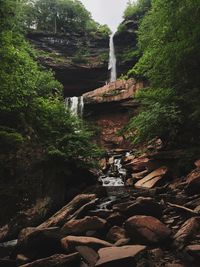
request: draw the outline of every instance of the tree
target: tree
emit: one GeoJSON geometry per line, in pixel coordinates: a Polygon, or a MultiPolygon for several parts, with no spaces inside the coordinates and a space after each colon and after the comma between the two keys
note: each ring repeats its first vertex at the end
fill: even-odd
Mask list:
{"type": "MultiPolygon", "coordinates": [[[[147,14],[141,24],[139,31],[139,46],[142,53],[143,54],[139,61],[130,73],[144,77],[150,81],[150,85],[156,90],[162,87],[163,97],[166,91],[169,87],[174,93],[173,102],[175,102],[176,108],[179,110],[178,115],[181,121],[177,130],[175,139],[177,144],[186,146],[190,144],[194,145],[199,142],[200,126],[200,110],[199,106],[200,98],[199,90],[200,86],[199,66],[200,62],[199,37],[200,25],[199,16],[200,18],[200,10],[199,1],[193,0],[185,0],[181,1],[175,0],[154,0],[152,3],[152,8],[147,14]]],[[[161,109],[156,111],[162,116],[158,127],[161,127],[165,119],[161,113],[161,109]]],[[[169,137],[174,129],[169,124],[168,133],[169,137]]],[[[151,112],[151,109],[146,109],[145,112],[151,112]]],[[[149,123],[155,118],[152,117],[149,123]]],[[[158,99],[158,104],[162,101],[158,99]]],[[[138,120],[138,117],[132,120],[138,120]]],[[[135,123],[134,127],[138,128],[135,123]]],[[[146,123],[144,119],[143,125],[146,123]]]]}

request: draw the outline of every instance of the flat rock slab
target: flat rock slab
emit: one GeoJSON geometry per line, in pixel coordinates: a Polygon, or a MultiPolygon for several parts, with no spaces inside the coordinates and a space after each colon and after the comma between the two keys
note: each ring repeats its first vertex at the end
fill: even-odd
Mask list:
{"type": "Polygon", "coordinates": [[[78,246],[87,246],[93,249],[97,250],[104,247],[110,247],[114,246],[114,245],[103,240],[96,238],[92,237],[78,236],[67,236],[61,240],[61,242],[63,249],[67,252],[72,251],[78,246]]]}
{"type": "Polygon", "coordinates": [[[168,172],[168,168],[164,166],[162,167],[161,167],[152,172],[142,179],[137,182],[134,186],[137,188],[146,188],[150,189],[154,187],[158,182],[166,176],[168,172]]]}
{"type": "Polygon", "coordinates": [[[132,265],[135,263],[134,258],[139,255],[139,253],[145,251],[146,247],[147,246],[134,245],[130,245],[132,246],[115,247],[109,248],[103,248],[98,251],[100,257],[95,266],[98,267],[129,267],[131,266],[127,264],[132,264],[131,267],[133,267],[136,265],[132,265]]]}
{"type": "Polygon", "coordinates": [[[77,246],[76,249],[80,254],[84,260],[89,266],[90,267],[94,267],[99,258],[99,256],[97,252],[91,248],[86,246],[77,246]]]}

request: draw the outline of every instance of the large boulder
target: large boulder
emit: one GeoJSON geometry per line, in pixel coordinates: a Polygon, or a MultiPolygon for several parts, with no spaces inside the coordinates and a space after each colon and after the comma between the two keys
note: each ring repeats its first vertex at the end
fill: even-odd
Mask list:
{"type": "Polygon", "coordinates": [[[128,234],[132,239],[134,243],[145,244],[153,244],[162,243],[168,239],[169,239],[171,232],[162,222],[155,218],[151,216],[143,216],[137,215],[139,216],[134,216],[129,218],[125,223],[125,228],[128,234]]]}
{"type": "Polygon", "coordinates": [[[73,219],[68,222],[62,227],[61,232],[66,235],[76,235],[87,232],[88,231],[99,230],[105,227],[107,221],[96,216],[87,216],[82,219],[73,220],[73,219]]]}
{"type": "Polygon", "coordinates": [[[21,267],[64,267],[62,266],[69,267],[77,267],[77,263],[78,265],[80,261],[80,257],[79,253],[75,253],[68,255],[60,254],[56,254],[50,257],[45,258],[37,260],[33,262],[25,264],[26,265],[21,265],[21,267]]]}
{"type": "Polygon", "coordinates": [[[136,262],[135,258],[138,258],[139,254],[140,254],[145,251],[146,247],[144,246],[137,245],[133,245],[131,246],[116,247],[108,248],[103,248],[98,251],[100,257],[95,266],[96,267],[128,267],[132,266],[132,267],[136,266],[136,262]]]}
{"type": "Polygon", "coordinates": [[[76,246],[87,246],[92,248],[96,250],[100,248],[107,247],[111,247],[114,245],[112,244],[100,239],[92,237],[78,236],[68,236],[64,238],[62,238],[61,242],[63,249],[67,252],[69,252],[74,251],[76,246]]]}
{"type": "Polygon", "coordinates": [[[137,182],[134,186],[137,188],[146,188],[150,189],[154,187],[164,178],[166,178],[166,177],[168,173],[168,168],[164,166],[155,170],[146,176],[142,179],[137,182]]]}

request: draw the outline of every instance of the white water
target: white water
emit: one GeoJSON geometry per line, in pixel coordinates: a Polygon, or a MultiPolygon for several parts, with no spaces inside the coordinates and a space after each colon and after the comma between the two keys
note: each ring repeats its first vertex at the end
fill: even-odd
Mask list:
{"type": "Polygon", "coordinates": [[[77,116],[80,116],[80,118],[83,114],[84,107],[84,103],[83,96],[78,97],[74,96],[75,97],[69,97],[65,99],[65,104],[66,108],[68,108],[72,113],[73,114],[77,116]]]}
{"type": "Polygon", "coordinates": [[[116,57],[115,53],[114,40],[114,34],[116,33],[113,33],[110,37],[110,43],[109,47],[110,45],[109,60],[109,64],[108,68],[111,72],[110,77],[110,82],[112,82],[116,81],[117,77],[116,64],[116,57]]]}

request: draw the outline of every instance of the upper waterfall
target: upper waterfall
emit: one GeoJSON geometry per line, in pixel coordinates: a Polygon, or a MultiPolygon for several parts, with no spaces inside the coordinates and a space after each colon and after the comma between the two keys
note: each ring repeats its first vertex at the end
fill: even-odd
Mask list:
{"type": "Polygon", "coordinates": [[[110,79],[111,82],[116,81],[117,77],[116,64],[115,46],[114,45],[114,34],[116,33],[112,33],[110,36],[110,43],[109,47],[110,45],[109,60],[109,64],[108,69],[111,70],[110,79]]]}

